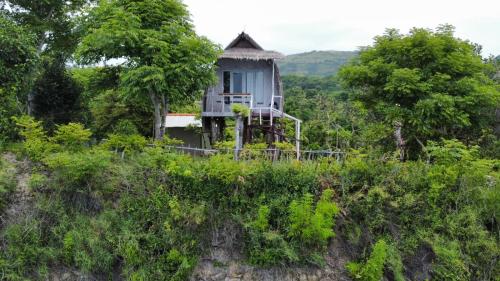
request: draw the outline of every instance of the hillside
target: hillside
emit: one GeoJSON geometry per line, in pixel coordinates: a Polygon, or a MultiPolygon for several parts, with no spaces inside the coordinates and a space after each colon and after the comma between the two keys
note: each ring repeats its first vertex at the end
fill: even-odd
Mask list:
{"type": "Polygon", "coordinates": [[[301,75],[326,76],[335,75],[341,66],[346,63],[351,59],[356,56],[357,52],[353,51],[310,51],[312,52],[300,53],[286,56],[284,60],[279,63],[281,74],[286,75],[292,74],[301,75]]]}

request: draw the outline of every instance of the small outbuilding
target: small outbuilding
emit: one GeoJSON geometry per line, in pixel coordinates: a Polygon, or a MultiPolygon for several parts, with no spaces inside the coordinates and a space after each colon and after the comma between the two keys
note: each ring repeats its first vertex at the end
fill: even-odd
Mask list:
{"type": "Polygon", "coordinates": [[[166,133],[168,137],[177,139],[183,142],[183,146],[186,146],[198,148],[202,147],[202,136],[201,129],[202,125],[201,120],[196,118],[198,117],[194,114],[184,113],[168,113],[166,117],[166,133]]]}

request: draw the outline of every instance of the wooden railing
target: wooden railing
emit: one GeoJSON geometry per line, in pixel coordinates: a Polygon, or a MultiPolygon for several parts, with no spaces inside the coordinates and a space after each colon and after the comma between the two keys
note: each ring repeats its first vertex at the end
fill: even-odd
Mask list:
{"type": "Polygon", "coordinates": [[[210,113],[214,114],[221,113],[226,113],[230,115],[232,113],[231,109],[231,105],[236,104],[242,104],[252,109],[253,103],[253,98],[251,94],[245,93],[222,93],[217,95],[205,95],[203,98],[203,113],[210,113]]]}

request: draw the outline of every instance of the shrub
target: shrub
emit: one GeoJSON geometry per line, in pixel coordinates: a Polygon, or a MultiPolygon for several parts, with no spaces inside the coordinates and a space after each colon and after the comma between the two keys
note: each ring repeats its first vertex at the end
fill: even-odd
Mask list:
{"type": "MultiPolygon", "coordinates": [[[[0,252],[0,271],[7,280],[25,280],[22,278],[37,271],[42,273],[46,272],[45,268],[51,263],[56,260],[58,253],[57,249],[47,246],[47,237],[44,235],[42,222],[36,219],[30,218],[26,218],[14,224],[9,225],[5,230],[2,241],[8,246],[0,252]],[[8,263],[2,263],[2,259],[8,260],[8,263]]],[[[38,276],[38,279],[46,279],[46,276],[38,276]]]]}
{"type": "Polygon", "coordinates": [[[49,153],[56,150],[57,146],[49,142],[45,132],[42,125],[42,121],[37,121],[32,117],[24,115],[18,118],[13,116],[13,118],[19,128],[19,133],[24,139],[23,147],[26,154],[34,161],[39,161],[45,156],[49,153]]]}
{"type": "Polygon", "coordinates": [[[333,232],[334,218],[338,213],[339,209],[336,204],[332,202],[333,190],[329,189],[325,189],[315,208],[313,208],[313,196],[310,194],[306,194],[299,200],[295,200],[290,204],[289,209],[290,214],[289,216],[290,224],[289,237],[310,246],[320,247],[325,247],[329,238],[333,237],[336,234],[333,232]]]}
{"type": "Polygon", "coordinates": [[[246,106],[242,104],[233,104],[231,107],[232,112],[236,114],[236,115],[240,115],[242,117],[248,117],[248,116],[250,113],[250,109],[246,106]]]}
{"type": "Polygon", "coordinates": [[[9,199],[9,195],[12,193],[15,188],[16,184],[15,172],[14,167],[0,158],[0,215],[4,209],[7,205],[9,199]]]}
{"type": "Polygon", "coordinates": [[[105,182],[102,177],[111,163],[112,154],[110,152],[97,149],[90,150],[77,152],[61,152],[52,154],[43,159],[44,164],[53,171],[54,175],[59,183],[58,187],[62,190],[71,191],[83,191],[87,192],[98,189],[101,190],[106,186],[102,184],[105,182]]]}
{"type": "Polygon", "coordinates": [[[440,143],[429,141],[427,148],[429,155],[435,163],[440,164],[446,164],[448,165],[455,164],[460,161],[468,162],[475,159],[479,156],[479,147],[475,146],[469,148],[459,141],[455,139],[452,140],[444,140],[440,143]]]}
{"type": "Polygon", "coordinates": [[[382,280],[384,267],[387,257],[388,247],[385,241],[381,239],[376,242],[373,247],[372,252],[365,264],[359,263],[351,262],[346,265],[347,269],[351,275],[353,279],[357,280],[368,281],[378,281],[382,280]]]}
{"type": "Polygon", "coordinates": [[[449,280],[453,281],[464,280],[470,280],[470,273],[461,256],[461,252],[459,244],[455,241],[446,241],[443,239],[438,237],[433,244],[433,249],[437,257],[437,261],[434,263],[432,268],[433,280],[449,280]]]}
{"type": "Polygon", "coordinates": [[[53,138],[52,137],[52,141],[59,143],[71,150],[80,150],[84,144],[88,143],[92,134],[90,130],[84,128],[83,124],[75,123],[70,123],[66,125],[58,125],[53,138]]]}
{"type": "Polygon", "coordinates": [[[110,242],[106,232],[111,230],[105,224],[99,223],[104,217],[99,217],[95,219],[88,218],[84,216],[77,216],[72,224],[71,229],[66,233],[62,239],[62,249],[63,259],[67,264],[76,266],[86,272],[111,272],[115,258],[113,250],[113,246],[110,242]]]}
{"type": "Polygon", "coordinates": [[[127,153],[143,151],[147,144],[147,140],[142,136],[137,134],[129,135],[116,134],[112,134],[108,136],[108,140],[103,144],[104,148],[120,151],[127,153]]]}
{"type": "Polygon", "coordinates": [[[31,176],[28,184],[30,189],[34,191],[37,191],[42,189],[45,187],[46,187],[48,180],[47,176],[37,173],[33,173],[31,176]]]}

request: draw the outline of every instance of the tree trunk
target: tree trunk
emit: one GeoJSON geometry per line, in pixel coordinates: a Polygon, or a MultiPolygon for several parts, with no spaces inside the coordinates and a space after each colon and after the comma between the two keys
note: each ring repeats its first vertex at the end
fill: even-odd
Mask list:
{"type": "Polygon", "coordinates": [[[154,108],[154,136],[155,140],[160,140],[162,139],[161,130],[162,123],[161,108],[161,104],[156,96],[152,93],[150,93],[150,98],[153,104],[154,108]]]}
{"type": "Polygon", "coordinates": [[[403,125],[399,122],[395,122],[394,125],[395,127],[394,136],[397,148],[399,151],[400,157],[400,161],[403,162],[405,157],[404,153],[405,147],[405,142],[402,136],[401,130],[402,126],[403,125]]]}
{"type": "Polygon", "coordinates": [[[168,112],[168,106],[169,102],[168,97],[164,94],[162,95],[161,104],[161,122],[160,133],[160,137],[162,140],[164,136],[166,131],[166,119],[168,112]]]}

